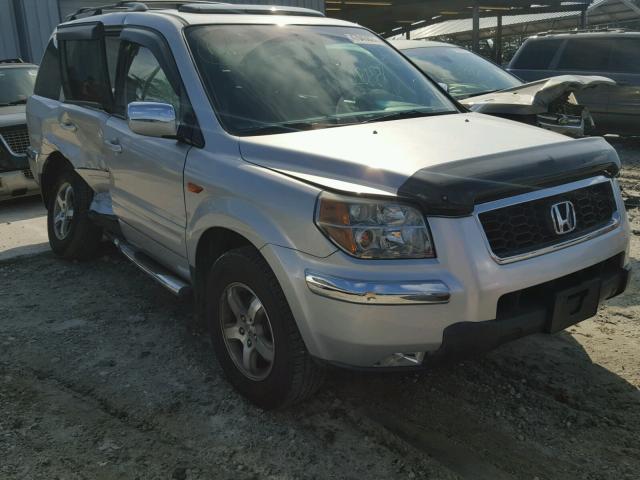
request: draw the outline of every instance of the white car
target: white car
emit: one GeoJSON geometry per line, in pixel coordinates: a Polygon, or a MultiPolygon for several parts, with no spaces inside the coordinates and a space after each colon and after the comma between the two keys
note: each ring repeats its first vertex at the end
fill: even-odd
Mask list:
{"type": "Polygon", "coordinates": [[[326,364],[365,369],[420,368],[436,360],[469,355],[534,332],[554,332],[594,315],[600,302],[624,291],[628,277],[629,228],[616,177],[621,165],[616,153],[602,138],[576,140],[534,127],[464,110],[394,48],[365,28],[300,8],[197,3],[155,9],[136,2],[86,11],[58,27],[42,61],[35,93],[27,107],[31,143],[30,160],[47,204],[50,245],[61,258],[89,259],[105,235],[130,259],[176,295],[193,293],[197,314],[210,329],[217,357],[232,384],[252,401],[265,408],[282,407],[310,396],[320,385],[326,364]]]}
{"type": "Polygon", "coordinates": [[[574,137],[580,137],[596,132],[595,122],[588,108],[578,102],[576,96],[587,93],[592,96],[607,93],[601,89],[617,85],[614,80],[602,76],[562,75],[526,83],[500,67],[478,55],[458,46],[441,42],[414,40],[396,40],[391,43],[401,51],[429,76],[436,81],[464,106],[471,111],[493,115],[534,125],[574,137]]]}

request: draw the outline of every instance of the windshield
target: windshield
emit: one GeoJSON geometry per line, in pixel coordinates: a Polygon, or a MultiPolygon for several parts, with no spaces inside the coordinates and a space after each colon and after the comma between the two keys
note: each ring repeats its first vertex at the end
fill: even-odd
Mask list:
{"type": "Polygon", "coordinates": [[[187,37],[197,65],[223,126],[233,134],[242,135],[279,133],[409,117],[454,113],[458,111],[451,101],[414,67],[393,49],[373,34],[361,28],[316,26],[236,25],[195,26],[187,30],[187,37]]]}
{"type": "Polygon", "coordinates": [[[0,68],[0,106],[26,103],[28,97],[32,95],[37,74],[37,68],[33,67],[11,67],[9,68],[0,68]]]}
{"type": "Polygon", "coordinates": [[[519,86],[522,82],[498,66],[467,50],[456,47],[441,46],[443,47],[426,47],[409,49],[402,51],[428,75],[436,81],[447,85],[450,93],[453,97],[460,99],[519,86]]]}

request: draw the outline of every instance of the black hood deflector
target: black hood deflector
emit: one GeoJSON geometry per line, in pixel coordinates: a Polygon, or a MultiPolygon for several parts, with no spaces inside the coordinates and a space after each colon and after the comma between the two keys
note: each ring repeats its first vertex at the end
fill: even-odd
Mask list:
{"type": "Polygon", "coordinates": [[[507,152],[500,154],[474,158],[447,163],[419,170],[398,188],[398,195],[419,203],[427,215],[455,217],[471,215],[476,204],[532,191],[538,189],[582,179],[599,174],[614,176],[619,172],[621,165],[616,151],[602,138],[593,137],[507,152]]]}

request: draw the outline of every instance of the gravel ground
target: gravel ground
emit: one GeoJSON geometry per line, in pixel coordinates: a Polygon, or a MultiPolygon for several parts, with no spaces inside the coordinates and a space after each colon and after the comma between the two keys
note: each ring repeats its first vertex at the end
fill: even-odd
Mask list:
{"type": "Polygon", "coordinates": [[[625,164],[622,183],[633,226],[632,256],[635,272],[628,293],[609,302],[596,317],[555,336],[532,336],[502,347],[481,359],[437,368],[418,374],[359,374],[333,370],[326,385],[314,400],[283,412],[262,412],[244,401],[225,382],[206,338],[190,332],[191,304],[177,300],[112,251],[89,263],[66,263],[49,253],[0,262],[0,479],[295,479],[299,478],[382,479],[629,479],[640,479],[640,321],[638,264],[640,249],[640,140],[612,140],[625,164]]]}

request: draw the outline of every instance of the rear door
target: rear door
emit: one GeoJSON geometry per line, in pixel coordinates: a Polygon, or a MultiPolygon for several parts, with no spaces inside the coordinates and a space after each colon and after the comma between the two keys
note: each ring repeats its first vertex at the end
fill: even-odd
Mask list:
{"type": "MultiPolygon", "coordinates": [[[[613,44],[611,38],[599,36],[568,38],[566,43],[553,67],[555,75],[573,74],[578,75],[595,75],[609,77],[609,66],[613,44]]],[[[588,107],[592,114],[598,130],[609,128],[608,107],[612,88],[617,87],[600,86],[592,89],[586,89],[576,94],[576,98],[579,103],[588,107]]]]}
{"type": "Polygon", "coordinates": [[[617,37],[613,39],[614,45],[611,56],[610,72],[605,76],[609,76],[618,82],[618,87],[610,91],[608,111],[612,127],[616,132],[636,135],[640,134],[640,36],[634,35],[626,37],[617,37]]]}
{"type": "Polygon", "coordinates": [[[507,70],[526,82],[530,82],[548,77],[555,76],[555,72],[550,71],[550,67],[555,61],[565,41],[564,39],[556,38],[535,38],[526,41],[515,54],[507,70]]]}
{"type": "Polygon", "coordinates": [[[107,122],[104,139],[108,151],[108,164],[112,177],[111,195],[115,214],[119,217],[128,240],[171,268],[180,269],[186,256],[185,236],[186,218],[184,198],[183,173],[186,157],[191,145],[173,139],[149,137],[136,134],[129,129],[126,117],[126,107],[129,103],[142,101],[172,104],[179,120],[184,121],[185,115],[191,110],[168,47],[159,34],[130,27],[122,31],[114,114],[107,122]]]}
{"type": "Polygon", "coordinates": [[[103,140],[103,133],[113,101],[106,51],[104,26],[100,23],[90,23],[60,28],[57,34],[60,55],[63,101],[57,110],[57,123],[52,126],[58,148],[74,165],[79,173],[93,186],[97,183],[104,185],[108,179],[103,140]]]}

